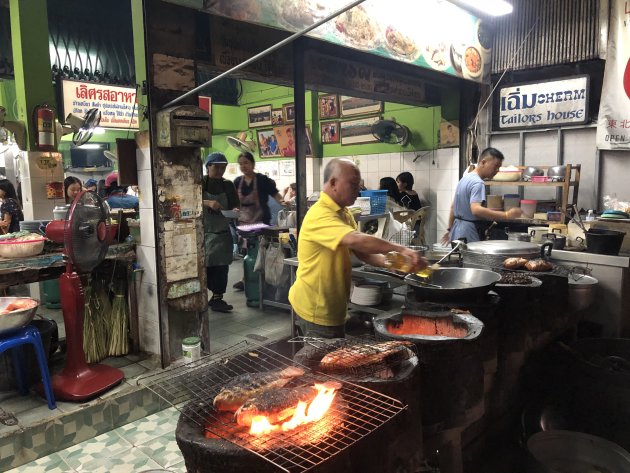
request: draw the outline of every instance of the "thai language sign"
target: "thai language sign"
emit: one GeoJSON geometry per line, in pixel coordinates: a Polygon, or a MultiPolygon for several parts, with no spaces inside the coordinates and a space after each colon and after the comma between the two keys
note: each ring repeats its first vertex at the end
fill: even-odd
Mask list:
{"type": "MultiPolygon", "coordinates": [[[[444,0],[366,0],[365,2],[341,14],[308,33],[309,36],[374,54],[478,82],[487,81],[490,72],[492,37],[488,25],[466,11],[444,0]]],[[[203,11],[241,21],[260,24],[294,32],[301,31],[347,5],[348,0],[205,0],[203,11]]]]}
{"type": "Polygon", "coordinates": [[[101,111],[101,117],[100,126],[106,128],[138,129],[138,120],[135,88],[83,82],[67,80],[63,80],[62,85],[63,107],[63,117],[59,117],[61,122],[70,113],[81,117],[85,116],[88,110],[95,108],[101,111]]]}
{"type": "Polygon", "coordinates": [[[500,88],[498,110],[498,125],[500,129],[509,129],[582,124],[588,122],[588,111],[589,79],[587,75],[545,82],[523,84],[500,88]]]}
{"type": "Polygon", "coordinates": [[[597,128],[596,144],[599,149],[630,149],[630,1],[611,0],[610,6],[611,14],[609,23],[610,27],[604,76],[597,128]]]}

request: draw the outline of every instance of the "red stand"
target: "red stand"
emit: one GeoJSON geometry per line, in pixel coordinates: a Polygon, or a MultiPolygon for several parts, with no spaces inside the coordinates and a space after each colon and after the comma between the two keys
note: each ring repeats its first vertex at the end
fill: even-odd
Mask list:
{"type": "Polygon", "coordinates": [[[57,400],[72,401],[78,402],[91,399],[119,384],[124,377],[123,372],[115,368],[100,364],[87,365],[83,348],[83,335],[85,296],[80,277],[68,264],[67,271],[60,276],[60,290],[66,337],[67,355],[66,364],[62,372],[52,377],[53,392],[57,400]]]}

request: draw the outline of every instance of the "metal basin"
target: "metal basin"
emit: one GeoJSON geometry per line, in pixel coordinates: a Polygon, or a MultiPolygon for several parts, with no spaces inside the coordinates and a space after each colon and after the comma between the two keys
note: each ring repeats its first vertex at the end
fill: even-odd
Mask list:
{"type": "Polygon", "coordinates": [[[501,279],[501,275],[492,271],[474,268],[441,268],[433,271],[430,277],[422,278],[414,274],[407,275],[404,280],[415,292],[417,299],[431,301],[442,301],[451,300],[456,301],[473,300],[483,296],[501,279]]]}
{"type": "Polygon", "coordinates": [[[594,301],[597,293],[598,280],[592,276],[584,275],[570,275],[568,279],[569,287],[569,302],[570,308],[577,311],[589,308],[594,301]]]}
{"type": "Polygon", "coordinates": [[[0,334],[2,334],[18,329],[27,325],[32,321],[39,305],[39,302],[26,297],[0,297],[0,311],[4,310],[9,304],[18,300],[31,300],[36,304],[31,308],[13,311],[9,313],[0,316],[0,334]]]}

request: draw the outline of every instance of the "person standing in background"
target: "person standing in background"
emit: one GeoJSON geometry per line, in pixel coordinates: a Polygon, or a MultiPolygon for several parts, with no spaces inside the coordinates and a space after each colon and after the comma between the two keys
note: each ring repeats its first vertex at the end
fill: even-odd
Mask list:
{"type": "Polygon", "coordinates": [[[97,188],[97,182],[95,179],[91,178],[85,181],[84,188],[86,191],[91,191],[96,192],[97,188]]]}
{"type": "Polygon", "coordinates": [[[13,233],[20,230],[19,222],[25,219],[13,184],[7,179],[0,179],[0,198],[3,202],[0,206],[0,234],[13,233]]]}
{"type": "Polygon", "coordinates": [[[83,190],[83,188],[81,180],[74,176],[67,176],[64,180],[64,192],[65,200],[66,204],[72,204],[77,195],[83,190]]]}
{"type": "Polygon", "coordinates": [[[402,172],[397,176],[396,181],[399,192],[399,198],[398,203],[406,208],[413,210],[418,210],[423,206],[417,192],[413,190],[414,180],[413,175],[409,172],[402,172]]]}
{"type": "Polygon", "coordinates": [[[391,177],[382,177],[379,182],[379,190],[387,190],[387,204],[386,206],[387,210],[391,210],[395,211],[406,210],[399,205],[400,197],[400,193],[395,179],[391,177]]]}
{"type": "Polygon", "coordinates": [[[234,308],[222,299],[227,286],[229,267],[233,259],[233,238],[230,230],[229,219],[222,215],[222,210],[231,210],[238,209],[240,204],[234,183],[223,178],[228,163],[224,153],[214,152],[209,155],[206,160],[207,174],[202,181],[203,202],[204,246],[206,259],[207,287],[212,292],[212,296],[208,304],[211,310],[219,312],[229,312],[234,308]]]}
{"type": "Polygon", "coordinates": [[[450,211],[447,230],[442,239],[443,244],[450,241],[464,239],[469,243],[479,241],[485,238],[485,231],[489,223],[493,220],[501,220],[521,217],[522,212],[520,208],[514,207],[507,211],[499,211],[486,208],[486,193],[484,180],[493,178],[499,170],[505,156],[495,148],[487,148],[479,155],[479,161],[475,169],[463,176],[456,187],[455,194],[450,211]]]}
{"type": "MultiPolygon", "coordinates": [[[[243,174],[235,179],[234,184],[237,190],[240,206],[239,224],[243,225],[247,224],[262,223],[269,225],[271,220],[271,212],[268,203],[270,197],[275,199],[281,205],[283,201],[278,189],[274,180],[260,173],[255,172],[255,160],[252,154],[248,152],[244,152],[239,155],[238,162],[240,170],[243,174]]],[[[244,290],[244,285],[243,281],[239,281],[232,286],[238,290],[244,290]]]]}
{"type": "Polygon", "coordinates": [[[118,172],[112,172],[105,178],[105,199],[112,210],[118,208],[139,210],[139,201],[138,197],[127,194],[128,186],[118,186],[118,172]]]}

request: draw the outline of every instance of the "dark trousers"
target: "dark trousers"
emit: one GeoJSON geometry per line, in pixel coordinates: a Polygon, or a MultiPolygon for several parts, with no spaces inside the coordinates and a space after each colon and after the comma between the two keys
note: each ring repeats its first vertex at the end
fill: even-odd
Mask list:
{"type": "Polygon", "coordinates": [[[228,278],[229,265],[225,265],[221,266],[212,266],[206,268],[207,272],[207,288],[215,294],[224,294],[226,290],[228,278]]]}

